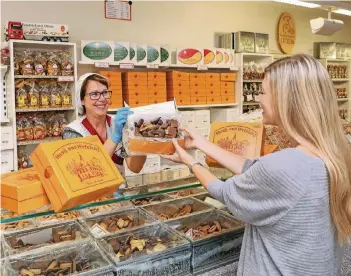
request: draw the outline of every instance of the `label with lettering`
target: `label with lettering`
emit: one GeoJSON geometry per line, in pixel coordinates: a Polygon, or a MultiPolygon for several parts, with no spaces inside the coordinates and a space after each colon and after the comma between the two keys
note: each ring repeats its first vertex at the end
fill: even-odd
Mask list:
{"type": "Polygon", "coordinates": [[[38,104],[38,100],[36,96],[32,96],[30,99],[30,105],[33,106],[37,106],[38,104]]]}
{"type": "Polygon", "coordinates": [[[279,43],[281,49],[283,53],[289,54],[291,53],[294,47],[296,39],[296,27],[294,19],[290,13],[285,12],[281,14],[278,24],[278,45],[279,43]]]}
{"type": "Polygon", "coordinates": [[[66,95],[65,97],[64,95],[63,101],[64,105],[68,105],[71,104],[71,97],[66,95]]]}
{"type": "Polygon", "coordinates": [[[48,106],[49,104],[48,97],[43,95],[41,97],[42,106],[48,106]]]}
{"type": "Polygon", "coordinates": [[[98,224],[96,222],[91,229],[91,231],[95,237],[100,237],[104,236],[109,233],[98,224]]]}
{"type": "Polygon", "coordinates": [[[21,108],[25,107],[25,97],[23,96],[18,96],[17,100],[17,104],[19,108],[21,108]]]}

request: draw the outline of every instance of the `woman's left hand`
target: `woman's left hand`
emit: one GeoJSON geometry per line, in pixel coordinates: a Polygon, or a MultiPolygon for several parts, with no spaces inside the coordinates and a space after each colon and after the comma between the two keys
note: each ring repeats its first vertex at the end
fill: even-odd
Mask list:
{"type": "Polygon", "coordinates": [[[121,142],[122,140],[123,129],[128,117],[129,114],[130,116],[133,112],[130,109],[129,107],[124,107],[120,109],[119,109],[116,114],[113,123],[114,121],[114,127],[111,139],[113,142],[117,144],[121,142]]]}
{"type": "Polygon", "coordinates": [[[183,163],[186,165],[190,165],[191,163],[191,162],[195,161],[194,157],[192,156],[178,144],[178,140],[174,139],[172,141],[176,150],[174,154],[172,155],[160,155],[161,157],[171,161],[179,163],[183,163]]]}

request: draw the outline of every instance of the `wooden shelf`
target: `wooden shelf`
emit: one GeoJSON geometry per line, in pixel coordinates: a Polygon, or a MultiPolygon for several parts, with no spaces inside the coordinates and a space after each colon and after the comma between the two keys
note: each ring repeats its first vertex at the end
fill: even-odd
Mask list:
{"type": "Polygon", "coordinates": [[[347,82],[351,79],[333,79],[332,77],[332,81],[335,82],[347,82]]]}
{"type": "Polygon", "coordinates": [[[191,105],[177,106],[178,109],[190,109],[207,108],[213,108],[230,107],[234,107],[238,105],[238,103],[234,103],[232,104],[221,104],[205,105],[191,105]]]}
{"type": "Polygon", "coordinates": [[[66,108],[47,108],[31,109],[16,109],[16,113],[20,113],[33,112],[42,112],[59,111],[71,111],[76,109],[73,107],[68,107],[66,108]]]}
{"type": "Polygon", "coordinates": [[[42,144],[40,143],[51,142],[61,140],[63,139],[60,137],[53,137],[51,138],[46,138],[42,140],[38,140],[24,141],[18,141],[17,144],[18,146],[31,145],[42,144]]]}
{"type": "Polygon", "coordinates": [[[337,101],[340,102],[345,102],[349,100],[348,98],[338,98],[337,101]]]}
{"type": "Polygon", "coordinates": [[[243,105],[259,105],[259,102],[243,102],[243,105]]]}
{"type": "Polygon", "coordinates": [[[256,80],[243,80],[243,83],[252,83],[261,82],[264,80],[262,79],[258,79],[256,80]]]}

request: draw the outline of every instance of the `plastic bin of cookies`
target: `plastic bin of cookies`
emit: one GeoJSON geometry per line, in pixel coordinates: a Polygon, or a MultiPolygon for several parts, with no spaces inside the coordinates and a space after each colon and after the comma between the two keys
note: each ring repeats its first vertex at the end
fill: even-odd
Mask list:
{"type": "Polygon", "coordinates": [[[216,211],[203,213],[189,217],[182,218],[178,220],[169,221],[165,224],[189,240],[192,244],[192,268],[193,274],[197,275],[224,265],[238,260],[240,253],[244,229],[243,224],[228,216],[223,213],[216,211]]]}
{"type": "Polygon", "coordinates": [[[191,250],[190,243],[185,239],[159,222],[158,224],[151,225],[128,232],[105,237],[98,240],[100,245],[106,252],[116,265],[117,276],[148,275],[159,276],[190,275],[191,269],[190,265],[191,255],[191,250]]]}
{"type": "Polygon", "coordinates": [[[56,246],[42,249],[38,249],[25,253],[10,256],[5,262],[6,276],[31,275],[69,275],[73,274],[81,276],[114,275],[113,273],[114,269],[111,263],[101,251],[94,241],[82,241],[63,246],[56,246]]]}
{"type": "Polygon", "coordinates": [[[68,211],[70,212],[65,212],[57,213],[49,215],[41,216],[42,217],[37,217],[35,220],[38,225],[45,225],[54,224],[76,220],[81,217],[78,211],[68,211]]]}
{"type": "Polygon", "coordinates": [[[173,198],[181,198],[198,195],[207,193],[207,191],[205,188],[199,187],[197,188],[191,188],[182,190],[175,192],[168,193],[169,196],[173,198]]]}
{"type": "Polygon", "coordinates": [[[144,206],[143,209],[160,220],[163,221],[172,220],[187,216],[191,216],[195,214],[211,211],[212,209],[210,206],[194,198],[184,198],[182,199],[177,199],[150,206],[144,206]]]}
{"type": "Polygon", "coordinates": [[[136,199],[131,200],[131,202],[134,206],[138,206],[138,207],[142,206],[146,206],[150,205],[159,204],[159,203],[167,201],[172,200],[172,198],[166,195],[162,194],[163,195],[158,195],[136,199]]]}
{"type": "MultiPolygon", "coordinates": [[[[84,217],[89,217],[93,216],[100,215],[111,212],[133,207],[133,204],[129,201],[123,201],[119,202],[109,203],[102,205],[94,206],[85,208],[85,209],[80,210],[81,215],[84,217]]],[[[93,202],[100,202],[107,201],[112,199],[114,199],[109,197],[105,197],[95,201],[93,202]]]]}
{"type": "Polygon", "coordinates": [[[6,251],[8,255],[12,255],[21,253],[40,248],[71,242],[80,241],[84,239],[90,238],[88,232],[78,223],[72,220],[72,222],[53,225],[42,227],[34,228],[36,229],[25,230],[13,233],[5,234],[3,238],[6,251]]]}
{"type": "MultiPolygon", "coordinates": [[[[14,232],[19,231],[25,229],[35,228],[36,224],[34,220],[32,219],[28,219],[24,220],[20,220],[12,222],[2,223],[1,224],[1,229],[2,233],[14,232]]],[[[20,215],[12,212],[10,212],[3,209],[1,210],[0,219],[1,223],[3,219],[8,219],[17,217],[22,215],[20,215]]]]}
{"type": "Polygon", "coordinates": [[[146,212],[139,208],[134,208],[132,209],[127,209],[123,211],[116,212],[93,217],[87,218],[83,221],[82,221],[86,227],[95,238],[97,238],[123,231],[129,231],[136,228],[140,228],[141,226],[151,224],[156,222],[156,220],[146,212]]]}

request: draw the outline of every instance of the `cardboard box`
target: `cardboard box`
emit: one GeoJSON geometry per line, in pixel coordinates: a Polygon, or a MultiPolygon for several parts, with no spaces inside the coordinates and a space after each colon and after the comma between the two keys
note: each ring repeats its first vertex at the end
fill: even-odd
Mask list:
{"type": "Polygon", "coordinates": [[[190,74],[190,73],[178,71],[174,71],[170,72],[167,72],[167,82],[170,81],[174,80],[187,81],[189,82],[190,74]]]}
{"type": "Polygon", "coordinates": [[[178,48],[176,52],[176,63],[187,67],[195,67],[198,65],[204,65],[203,49],[197,48],[178,48]]]}
{"type": "Polygon", "coordinates": [[[161,45],[160,50],[160,61],[161,61],[160,65],[163,66],[169,66],[171,63],[171,49],[170,45],[161,45]]]}
{"type": "Polygon", "coordinates": [[[121,63],[129,63],[130,61],[130,57],[129,53],[130,43],[128,42],[115,42],[114,45],[114,62],[118,64],[121,63]]]}
{"type": "Polygon", "coordinates": [[[38,174],[34,168],[30,168],[19,171],[3,174],[1,176],[1,207],[19,214],[29,212],[45,206],[50,204],[48,197],[47,197],[41,182],[38,174]]]}
{"type": "MultiPolygon", "coordinates": [[[[210,141],[224,149],[246,158],[253,159],[258,157],[262,155],[263,153],[264,131],[264,127],[262,123],[221,123],[212,123],[211,128],[210,141]]],[[[207,156],[206,159],[206,163],[211,167],[216,167],[221,168],[221,165],[219,164],[213,159],[207,156]]]]}
{"type": "Polygon", "coordinates": [[[350,60],[351,60],[351,44],[346,44],[345,49],[345,59],[350,60]]]}
{"type": "Polygon", "coordinates": [[[13,128],[10,126],[2,126],[1,129],[1,150],[5,150],[12,149],[14,148],[13,137],[13,128]]]}
{"type": "Polygon", "coordinates": [[[126,177],[127,187],[129,188],[142,186],[143,184],[143,175],[134,175],[136,176],[132,176],[126,177]]]}
{"type": "Polygon", "coordinates": [[[336,58],[339,59],[345,59],[346,55],[345,56],[346,52],[346,44],[340,43],[336,43],[336,58]]]}
{"type": "Polygon", "coordinates": [[[139,65],[146,65],[147,63],[147,45],[137,45],[137,51],[136,56],[138,66],[139,65]]]}
{"type": "Polygon", "coordinates": [[[210,113],[211,123],[214,122],[231,122],[235,121],[235,117],[239,116],[240,114],[240,108],[234,107],[236,108],[215,108],[210,110],[210,113]]]}
{"type": "Polygon", "coordinates": [[[82,40],[81,43],[81,57],[82,61],[89,62],[104,62],[113,63],[114,61],[114,42],[112,41],[106,41],[86,40],[82,40]]]}
{"type": "Polygon", "coordinates": [[[321,59],[336,59],[336,43],[332,42],[318,42],[314,43],[314,48],[315,56],[321,59]]]}
{"type": "Polygon", "coordinates": [[[234,104],[236,102],[235,97],[234,95],[229,95],[225,96],[221,96],[221,103],[224,104],[234,104]]]}
{"type": "Polygon", "coordinates": [[[200,96],[196,97],[190,97],[190,105],[206,105],[207,103],[206,96],[200,96]]]}
{"type": "Polygon", "coordinates": [[[191,101],[189,95],[186,95],[182,96],[168,96],[167,99],[169,101],[174,99],[177,105],[177,106],[181,106],[190,105],[191,103],[191,101]]]}
{"type": "Polygon", "coordinates": [[[161,181],[163,182],[167,182],[179,179],[179,169],[172,167],[174,166],[169,166],[165,165],[167,166],[163,166],[161,172],[161,181]]]}
{"type": "Polygon", "coordinates": [[[268,54],[269,52],[269,35],[267,34],[259,33],[255,33],[255,52],[257,53],[264,54],[268,54]]]}
{"type": "Polygon", "coordinates": [[[143,168],[143,173],[145,174],[149,174],[159,172],[161,171],[161,160],[160,156],[156,155],[148,155],[144,165],[143,168]]]}
{"type": "Polygon", "coordinates": [[[161,183],[161,173],[159,172],[151,174],[144,174],[143,177],[143,185],[149,185],[154,184],[161,183]]]}
{"type": "Polygon", "coordinates": [[[124,181],[123,177],[121,176],[111,158],[97,136],[91,136],[82,138],[65,140],[39,144],[33,152],[31,156],[31,160],[40,177],[42,183],[52,205],[54,210],[58,212],[112,194],[124,181]]]}
{"type": "Polygon", "coordinates": [[[136,56],[137,50],[137,44],[135,43],[130,43],[129,46],[129,62],[134,64],[137,63],[137,54],[136,56]]]}
{"type": "MultiPolygon", "coordinates": [[[[221,82],[235,82],[236,80],[236,73],[220,73],[220,78],[221,82]]],[[[233,85],[232,83],[231,85],[233,85]]]]}
{"type": "Polygon", "coordinates": [[[205,73],[206,83],[216,82],[220,82],[220,74],[218,73],[205,73]]]}
{"type": "Polygon", "coordinates": [[[255,51],[255,33],[251,32],[244,32],[240,31],[235,33],[236,49],[237,52],[242,53],[240,52],[250,53],[254,53],[255,51]]]}
{"type": "Polygon", "coordinates": [[[158,64],[158,66],[161,62],[161,56],[160,51],[161,49],[160,45],[147,45],[147,64],[158,64]]]}
{"type": "Polygon", "coordinates": [[[195,129],[196,127],[195,120],[195,111],[181,111],[181,121],[182,125],[186,128],[195,129]]]}
{"type": "MultiPolygon", "coordinates": [[[[14,153],[13,149],[8,149],[10,150],[2,150],[1,153],[1,171],[2,173],[6,173],[11,171],[14,170],[14,153]]],[[[17,160],[16,161],[17,163],[17,160]]]]}
{"type": "Polygon", "coordinates": [[[201,127],[196,127],[196,132],[208,140],[209,140],[210,136],[210,126],[207,127],[203,126],[201,127]]]}
{"type": "Polygon", "coordinates": [[[195,112],[195,121],[196,127],[198,127],[200,128],[204,126],[207,127],[209,127],[211,123],[210,117],[211,115],[209,114],[211,114],[210,110],[198,110],[196,111],[195,112]]]}

